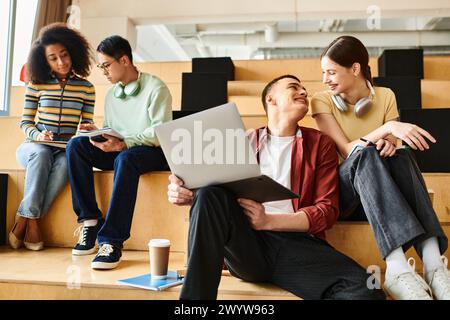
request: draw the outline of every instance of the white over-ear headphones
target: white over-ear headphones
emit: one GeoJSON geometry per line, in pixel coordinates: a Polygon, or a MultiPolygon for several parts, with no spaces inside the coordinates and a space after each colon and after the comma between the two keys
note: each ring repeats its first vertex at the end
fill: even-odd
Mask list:
{"type": "Polygon", "coordinates": [[[140,89],[140,80],[141,74],[142,73],[138,72],[138,79],[129,83],[125,86],[121,83],[120,82],[115,85],[114,91],[114,95],[116,98],[123,99],[127,97],[128,96],[135,96],[139,93],[140,89]]]}
{"type": "MultiPolygon", "coordinates": [[[[371,85],[370,81],[366,80],[367,85],[370,90],[371,94],[371,96],[362,98],[355,103],[354,108],[354,112],[357,117],[361,117],[367,113],[370,109],[373,103],[372,102],[373,97],[375,97],[375,92],[372,85],[371,85]]],[[[343,98],[338,95],[332,95],[332,100],[337,108],[339,110],[342,112],[346,112],[348,109],[347,103],[345,102],[343,98]]]]}

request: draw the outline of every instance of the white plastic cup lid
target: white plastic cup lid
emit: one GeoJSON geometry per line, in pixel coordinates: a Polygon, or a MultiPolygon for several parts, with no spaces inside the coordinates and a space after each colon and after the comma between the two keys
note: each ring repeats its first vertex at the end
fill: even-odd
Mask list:
{"type": "Polygon", "coordinates": [[[166,247],[170,246],[170,240],[166,239],[151,239],[149,243],[148,242],[148,246],[157,247],[166,247]]]}

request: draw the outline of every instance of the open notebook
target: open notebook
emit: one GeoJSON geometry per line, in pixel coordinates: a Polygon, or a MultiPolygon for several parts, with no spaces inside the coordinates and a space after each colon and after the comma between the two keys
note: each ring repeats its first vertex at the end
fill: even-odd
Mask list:
{"type": "Polygon", "coordinates": [[[34,141],[29,141],[33,143],[46,145],[60,148],[64,148],[64,150],[67,146],[68,141],[36,141],[32,140],[34,141]]]}

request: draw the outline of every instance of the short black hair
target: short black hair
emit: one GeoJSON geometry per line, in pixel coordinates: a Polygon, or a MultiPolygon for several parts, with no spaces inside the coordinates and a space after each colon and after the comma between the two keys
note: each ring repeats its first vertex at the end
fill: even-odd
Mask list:
{"type": "Polygon", "coordinates": [[[51,73],[51,69],[47,62],[45,54],[45,48],[49,45],[56,44],[60,44],[66,48],[72,61],[72,69],[77,76],[86,77],[90,74],[91,64],[93,60],[92,51],[86,38],[78,31],[70,28],[64,23],[54,23],[44,27],[40,30],[38,38],[34,41],[28,57],[26,70],[29,78],[32,83],[41,84],[46,82],[52,77],[51,73]]]}
{"type": "Polygon", "coordinates": [[[267,107],[266,98],[272,88],[278,81],[283,79],[285,78],[289,78],[299,81],[297,82],[301,82],[299,78],[293,75],[287,74],[285,75],[283,75],[272,80],[266,85],[262,92],[262,96],[261,97],[263,106],[266,113],[267,113],[267,107]]]}
{"type": "Polygon", "coordinates": [[[97,52],[105,54],[114,58],[117,60],[121,58],[122,56],[127,55],[130,60],[133,64],[132,50],[129,42],[125,39],[118,35],[114,35],[109,37],[108,37],[101,41],[97,48],[97,52]]]}

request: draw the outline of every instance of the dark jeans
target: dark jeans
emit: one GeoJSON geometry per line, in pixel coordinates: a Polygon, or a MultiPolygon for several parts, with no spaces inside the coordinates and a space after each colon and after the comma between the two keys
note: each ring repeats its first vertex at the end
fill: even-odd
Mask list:
{"type": "Polygon", "coordinates": [[[426,239],[432,237],[438,237],[441,253],[446,251],[448,244],[447,238],[441,227],[428,194],[423,178],[411,151],[404,149],[398,149],[394,157],[384,158],[380,157],[375,147],[366,147],[343,162],[339,167],[340,185],[340,200],[341,220],[351,219],[352,215],[359,215],[363,210],[373,230],[381,254],[383,258],[401,245],[406,252],[413,244],[421,257],[420,244],[426,239]]]}
{"type": "Polygon", "coordinates": [[[90,143],[88,137],[76,137],[69,142],[66,153],[68,160],[69,175],[72,192],[73,207],[80,223],[85,220],[102,218],[102,214],[96,202],[93,173],[93,167],[103,170],[114,170],[114,177],[113,190],[105,222],[98,234],[98,240],[99,244],[108,243],[122,248],[123,242],[129,238],[140,175],[150,171],[164,170],[168,169],[166,160],[161,149],[156,147],[138,146],[119,152],[104,152],[90,143]]]}
{"type": "Polygon", "coordinates": [[[269,282],[287,290],[304,299],[385,299],[384,293],[380,289],[369,290],[366,283],[369,276],[362,267],[348,257],[332,248],[328,243],[309,234],[297,232],[278,232],[256,231],[251,228],[241,208],[232,194],[220,187],[208,187],[197,190],[190,213],[189,248],[188,267],[180,298],[189,300],[198,299],[216,299],[224,257],[231,274],[248,282],[269,282]]]}

